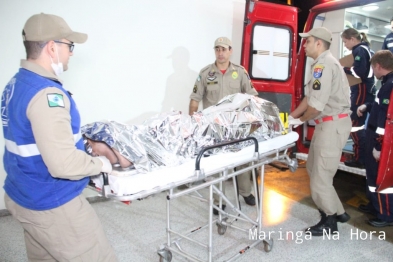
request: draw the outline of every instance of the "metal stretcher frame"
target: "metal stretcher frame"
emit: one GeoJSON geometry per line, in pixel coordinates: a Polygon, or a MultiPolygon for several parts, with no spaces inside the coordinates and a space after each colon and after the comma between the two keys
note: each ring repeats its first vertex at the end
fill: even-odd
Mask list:
{"type": "MultiPolygon", "coordinates": [[[[246,232],[257,229],[259,234],[262,230],[262,221],[264,182],[264,165],[277,161],[286,163],[291,171],[295,171],[297,167],[297,160],[288,158],[287,150],[295,145],[295,143],[288,144],[284,146],[261,154],[258,149],[258,141],[252,137],[247,138],[214,145],[214,146],[203,148],[196,159],[194,175],[186,179],[167,184],[167,185],[143,191],[130,195],[120,196],[112,193],[111,191],[107,174],[102,174],[104,184],[101,191],[94,188],[105,197],[121,201],[129,201],[139,199],[155,194],[167,191],[167,198],[166,205],[167,207],[166,222],[167,243],[163,244],[157,252],[159,256],[159,262],[170,262],[172,259],[172,252],[182,256],[192,261],[205,261],[184,250],[181,246],[180,241],[184,239],[192,242],[207,249],[208,257],[207,261],[211,262],[213,257],[213,224],[217,225],[218,234],[224,235],[228,227],[246,232]],[[177,232],[171,228],[171,200],[187,195],[209,204],[208,210],[209,214],[208,223],[182,233],[177,232]],[[249,159],[237,162],[230,166],[223,167],[213,171],[206,173],[200,167],[204,152],[210,149],[246,141],[249,140],[254,141],[254,153],[249,159]],[[252,169],[252,179],[254,192],[258,192],[257,196],[256,206],[257,216],[253,219],[242,212],[239,203],[238,194],[235,194],[235,205],[226,197],[222,191],[222,182],[232,177],[236,193],[237,189],[236,177],[241,174],[252,169]],[[190,236],[206,228],[208,228],[208,244],[202,243],[191,238],[190,236]],[[246,229],[233,225],[236,220],[241,220],[250,223],[251,227],[246,229]],[[205,188],[209,188],[209,195],[208,199],[203,198],[197,191],[205,188]],[[260,185],[258,186],[255,170],[261,166],[261,172],[260,185]],[[213,192],[220,196],[219,207],[214,206],[213,192]],[[221,209],[223,201],[225,201],[228,209],[236,214],[228,213],[221,209]],[[249,163],[246,168],[240,169],[230,173],[228,171],[239,166],[249,163]],[[219,211],[218,218],[213,219],[213,208],[219,211]],[[175,188],[187,184],[189,188],[181,190],[175,188]],[[211,177],[210,175],[220,173],[222,174],[218,177],[211,177]],[[192,184],[197,181],[200,184],[192,184]],[[172,235],[177,236],[173,239],[172,235]]],[[[263,242],[265,251],[270,252],[273,246],[273,239],[262,239],[258,238],[251,245],[247,245],[226,261],[232,261],[244,254],[250,249],[263,242]]]]}

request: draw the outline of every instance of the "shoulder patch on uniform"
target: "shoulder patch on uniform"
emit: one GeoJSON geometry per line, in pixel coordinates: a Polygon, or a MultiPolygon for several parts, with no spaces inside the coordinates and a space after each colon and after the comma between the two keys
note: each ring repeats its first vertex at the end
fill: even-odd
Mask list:
{"type": "Polygon", "coordinates": [[[245,68],[241,65],[236,64],[231,62],[231,65],[235,67],[239,67],[243,69],[245,68]]]}
{"type": "Polygon", "coordinates": [[[359,56],[357,56],[353,59],[356,61],[360,61],[361,59],[361,57],[359,56]]]}
{"type": "Polygon", "coordinates": [[[205,71],[211,67],[211,65],[207,65],[206,67],[202,68],[200,72],[201,72],[201,73],[205,71]]]}
{"type": "Polygon", "coordinates": [[[322,65],[317,64],[314,68],[313,75],[314,78],[319,78],[321,77],[323,72],[324,66],[322,65]]]}
{"type": "Polygon", "coordinates": [[[386,105],[390,103],[389,99],[383,99],[382,104],[386,104],[386,105]]]}
{"type": "Polygon", "coordinates": [[[194,93],[196,93],[198,89],[197,90],[197,85],[194,85],[193,92],[194,93]]]}
{"type": "Polygon", "coordinates": [[[314,80],[312,88],[314,89],[312,90],[320,90],[321,89],[321,85],[320,81],[316,79],[317,80],[314,80]]]}
{"type": "Polygon", "coordinates": [[[200,74],[197,78],[198,83],[201,79],[201,75],[200,74]]]}
{"type": "Polygon", "coordinates": [[[49,107],[65,107],[64,102],[63,95],[61,94],[54,93],[50,94],[47,94],[48,103],[49,107]]]}
{"type": "Polygon", "coordinates": [[[250,77],[246,69],[244,68],[243,67],[244,71],[244,72],[248,79],[251,81],[250,77]]]}

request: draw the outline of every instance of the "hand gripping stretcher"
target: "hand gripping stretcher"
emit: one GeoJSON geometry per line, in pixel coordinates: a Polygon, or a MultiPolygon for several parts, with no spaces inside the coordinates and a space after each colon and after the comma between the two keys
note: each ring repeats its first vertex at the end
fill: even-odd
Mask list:
{"type": "MultiPolygon", "coordinates": [[[[297,167],[297,160],[288,158],[287,150],[294,146],[299,136],[296,132],[289,132],[288,134],[279,136],[259,142],[253,137],[227,142],[204,148],[199,153],[195,160],[191,160],[178,166],[168,167],[142,174],[134,170],[128,171],[120,171],[114,170],[111,175],[103,174],[92,178],[96,190],[104,197],[121,201],[130,201],[144,198],[167,190],[167,200],[166,229],[167,241],[158,249],[159,261],[171,262],[173,253],[184,257],[192,261],[213,261],[213,227],[216,226],[219,235],[224,235],[228,228],[237,230],[248,236],[250,230],[262,231],[262,226],[264,182],[264,166],[276,161],[285,162],[293,173],[297,167]],[[171,200],[187,195],[191,196],[208,204],[208,223],[202,226],[197,226],[193,229],[185,232],[176,232],[172,226],[173,220],[171,214],[171,200]],[[222,191],[222,182],[228,179],[233,178],[235,191],[237,192],[236,177],[248,170],[252,170],[253,189],[257,196],[256,207],[256,217],[253,218],[241,211],[237,194],[233,204],[222,191]],[[236,152],[228,152],[204,157],[204,152],[212,148],[225,146],[230,144],[242,142],[247,140],[253,141],[253,145],[248,146],[236,152]],[[182,247],[182,241],[188,241],[205,249],[207,253],[207,260],[203,260],[182,247]],[[208,229],[208,238],[205,243],[192,238],[194,234],[204,229],[208,229]],[[220,198],[219,208],[213,205],[213,194],[218,194],[220,198]],[[258,184],[255,170],[261,168],[260,184],[258,184]],[[208,189],[208,197],[204,198],[198,191],[204,189],[208,189]],[[218,217],[214,219],[212,211],[213,207],[219,211],[218,217]],[[238,220],[250,227],[245,228],[235,225],[238,220]],[[249,164],[247,168],[237,169],[240,165],[249,164]],[[227,206],[226,212],[220,208],[223,203],[227,206]],[[184,185],[188,185],[183,190],[178,187],[184,185]],[[212,176],[220,172],[220,176],[212,176]]],[[[248,250],[256,246],[262,242],[264,250],[269,253],[273,247],[273,239],[259,238],[237,252],[226,261],[232,261],[241,256],[248,250]]]]}

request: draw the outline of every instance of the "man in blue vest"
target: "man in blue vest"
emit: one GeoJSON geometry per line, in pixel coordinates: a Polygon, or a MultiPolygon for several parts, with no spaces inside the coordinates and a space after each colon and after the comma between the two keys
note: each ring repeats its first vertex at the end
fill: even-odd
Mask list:
{"type": "Polygon", "coordinates": [[[85,153],[80,130],[81,121],[79,113],[71,94],[65,90],[59,77],[62,72],[68,70],[68,59],[73,55],[74,43],[85,43],[88,35],[72,31],[61,17],[41,13],[30,17],[26,22],[22,33],[27,59],[21,61],[21,68],[9,82],[3,91],[1,105],[3,130],[5,142],[4,167],[7,174],[4,185],[5,195],[5,205],[10,212],[23,226],[28,261],[117,261],[116,257],[112,248],[104,233],[102,226],[94,210],[82,195],[82,191],[88,183],[89,176],[112,171],[112,166],[106,157],[92,157],[85,153]]]}

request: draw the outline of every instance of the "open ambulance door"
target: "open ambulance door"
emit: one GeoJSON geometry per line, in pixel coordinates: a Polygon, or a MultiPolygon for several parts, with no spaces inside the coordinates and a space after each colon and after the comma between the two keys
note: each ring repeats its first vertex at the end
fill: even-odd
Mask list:
{"type": "MultiPolygon", "coordinates": [[[[330,49],[333,55],[338,59],[350,53],[350,51],[345,49],[342,43],[341,36],[342,31],[349,27],[355,28],[359,31],[366,32],[371,43],[371,48],[375,51],[381,49],[384,37],[390,32],[389,28],[384,27],[389,24],[391,13],[386,13],[387,17],[382,17],[371,11],[364,11],[363,6],[374,3],[380,6],[380,12],[384,12],[391,1],[363,0],[347,0],[345,1],[332,1],[314,6],[310,11],[304,30],[305,33],[315,27],[327,27],[332,33],[332,41],[330,49]]],[[[305,40],[301,40],[296,62],[297,66],[296,70],[295,89],[295,107],[299,105],[305,93],[305,84],[307,83],[313,59],[306,57],[303,46],[305,40]]],[[[315,123],[310,122],[296,129],[299,134],[299,140],[297,143],[298,154],[296,154],[298,159],[306,160],[309,146],[314,129],[315,123]]],[[[341,162],[338,169],[365,176],[365,169],[347,167],[341,162]]]]}
{"type": "Polygon", "coordinates": [[[246,0],[246,5],[242,48],[241,63],[249,73],[252,82],[254,87],[258,92],[260,97],[274,103],[278,106],[283,123],[287,126],[287,116],[291,112],[294,99],[295,63],[297,40],[297,20],[298,8],[290,6],[276,4],[260,1],[246,0]]]}
{"type": "MultiPolygon", "coordinates": [[[[376,183],[377,187],[377,192],[381,192],[385,189],[393,187],[393,103],[390,104],[388,108],[387,117],[385,125],[385,133],[382,146],[380,161],[378,170],[378,174],[376,183]]],[[[393,101],[393,91],[390,97],[390,101],[393,101]]]]}

